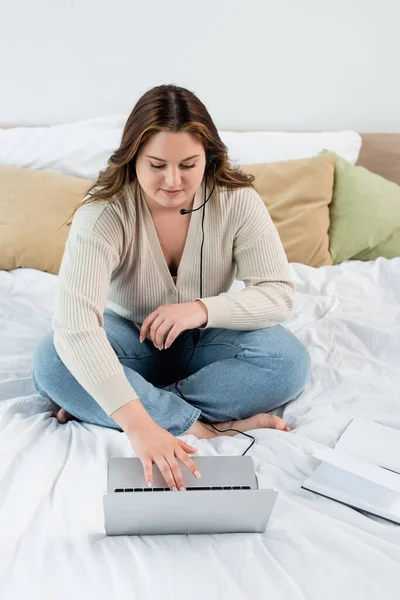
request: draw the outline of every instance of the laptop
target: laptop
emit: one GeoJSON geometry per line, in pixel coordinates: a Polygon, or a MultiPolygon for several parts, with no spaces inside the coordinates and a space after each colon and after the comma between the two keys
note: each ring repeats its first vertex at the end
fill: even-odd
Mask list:
{"type": "Polygon", "coordinates": [[[186,491],[171,491],[157,465],[153,463],[153,487],[149,488],[145,482],[143,466],[138,457],[110,458],[108,462],[107,493],[103,495],[103,503],[105,530],[107,535],[149,535],[172,534],[262,532],[266,529],[279,490],[271,489],[259,489],[252,457],[251,456],[198,456],[194,457],[201,474],[201,479],[196,478],[181,462],[180,466],[186,487],[186,491]]]}

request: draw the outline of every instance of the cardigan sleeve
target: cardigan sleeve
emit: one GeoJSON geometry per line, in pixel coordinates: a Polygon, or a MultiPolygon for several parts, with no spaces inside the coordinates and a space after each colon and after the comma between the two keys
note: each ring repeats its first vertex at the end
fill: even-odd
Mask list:
{"type": "Polygon", "coordinates": [[[238,201],[235,207],[235,232],[232,256],[237,268],[236,279],[244,282],[246,287],[238,292],[224,292],[216,296],[194,299],[203,302],[207,309],[208,315],[207,323],[198,329],[214,327],[243,330],[251,330],[274,326],[288,319],[293,312],[295,285],[291,278],[289,264],[278,232],[262,199],[254,189],[246,188],[244,193],[238,195],[238,201]]]}
{"type": "Polygon", "coordinates": [[[112,273],[119,265],[119,255],[112,245],[96,235],[87,233],[75,233],[73,228],[66,245],[58,277],[52,326],[54,333],[54,345],[60,359],[80,384],[97,402],[109,416],[116,410],[139,396],[130,384],[112,346],[107,337],[104,325],[103,314],[112,273]]]}

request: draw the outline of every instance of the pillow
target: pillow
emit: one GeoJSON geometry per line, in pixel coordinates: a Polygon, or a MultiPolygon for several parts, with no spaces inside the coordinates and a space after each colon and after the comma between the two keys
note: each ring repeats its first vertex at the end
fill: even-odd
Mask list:
{"type": "Polygon", "coordinates": [[[70,230],[65,223],[70,217],[76,206],[81,202],[93,182],[65,175],[60,175],[22,168],[0,166],[0,270],[11,270],[19,267],[37,269],[58,275],[67,237],[70,230]]]}
{"type": "Polygon", "coordinates": [[[125,122],[126,116],[111,116],[51,126],[33,127],[18,127],[7,129],[0,129],[0,165],[20,167],[96,180],[100,171],[107,167],[107,160],[119,146],[125,122]]]}
{"type": "Polygon", "coordinates": [[[329,226],[329,205],[332,199],[335,153],[327,153],[317,157],[263,164],[241,165],[242,170],[255,176],[253,184],[264,202],[278,231],[289,262],[295,262],[317,267],[333,264],[328,248],[329,244],[328,232],[329,226]]]}
{"type": "MultiPolygon", "coordinates": [[[[92,184],[91,180],[30,169],[0,166],[0,270],[9,270],[20,267],[31,268],[58,274],[69,231],[65,224],[92,184]]],[[[263,199],[279,232],[289,261],[302,263],[317,267],[332,264],[328,250],[329,204],[331,200],[334,168],[334,154],[328,153],[315,158],[242,166],[244,171],[255,175],[256,179],[254,183],[258,192],[263,199]]]]}
{"type": "Polygon", "coordinates": [[[232,164],[250,164],[274,162],[318,156],[324,148],[341,156],[353,164],[357,162],[361,147],[362,139],[358,133],[352,131],[332,132],[315,132],[311,133],[293,132],[266,132],[262,131],[246,132],[220,131],[219,135],[228,148],[229,159],[232,164]]]}
{"type": "Polygon", "coordinates": [[[400,186],[372,172],[361,166],[354,166],[336,154],[333,196],[330,211],[329,247],[332,257],[333,265],[349,259],[360,260],[374,260],[380,256],[390,259],[396,256],[400,256],[400,186]]]}
{"type": "MultiPolygon", "coordinates": [[[[107,166],[107,160],[119,146],[128,115],[110,115],[110,116],[50,126],[34,127],[16,127],[8,129],[0,129],[0,165],[28,168],[96,180],[100,171],[107,166]]],[[[227,146],[229,158],[232,164],[252,164],[311,157],[316,156],[325,148],[342,156],[353,164],[357,161],[361,146],[361,136],[354,131],[332,132],[246,132],[220,131],[220,137],[227,146]]]]}

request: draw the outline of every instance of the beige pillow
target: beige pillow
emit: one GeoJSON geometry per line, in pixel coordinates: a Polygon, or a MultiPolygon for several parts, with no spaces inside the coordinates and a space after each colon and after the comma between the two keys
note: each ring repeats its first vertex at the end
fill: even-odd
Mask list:
{"type": "Polygon", "coordinates": [[[61,262],[70,228],[62,224],[70,220],[71,213],[84,197],[92,182],[88,180],[67,175],[16,167],[0,166],[0,270],[9,270],[20,267],[37,269],[58,275],[61,262]]]}
{"type": "Polygon", "coordinates": [[[254,186],[266,205],[279,234],[289,262],[295,262],[317,267],[328,265],[332,265],[332,258],[329,252],[329,205],[332,201],[334,176],[335,153],[330,153],[310,158],[248,165],[240,165],[240,169],[255,176],[254,186]]]}
{"type": "MultiPolygon", "coordinates": [[[[37,269],[58,275],[70,228],[65,225],[75,208],[85,196],[93,181],[66,175],[16,167],[0,166],[0,270],[8,270],[20,267],[37,269]]],[[[244,171],[255,175],[254,186],[264,201],[279,232],[289,262],[298,262],[312,266],[333,265],[328,249],[329,207],[332,197],[335,154],[325,154],[314,158],[240,166],[244,171]]]]}

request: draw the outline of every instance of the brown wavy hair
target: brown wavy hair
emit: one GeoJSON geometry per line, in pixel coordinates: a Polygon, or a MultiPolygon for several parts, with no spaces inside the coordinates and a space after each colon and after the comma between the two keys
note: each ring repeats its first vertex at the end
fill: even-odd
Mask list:
{"type": "Polygon", "coordinates": [[[238,166],[232,167],[228,159],[227,148],[219,136],[218,131],[204,104],[190,90],[171,84],[152,87],[137,101],[125,124],[120,145],[107,161],[108,167],[99,173],[98,178],[88,189],[84,198],[74,210],[67,225],[70,226],[75,212],[84,204],[98,200],[115,201],[124,198],[123,192],[125,185],[133,182],[136,198],[139,185],[136,174],[136,157],[141,147],[155,134],[162,131],[177,132],[189,132],[202,142],[206,156],[206,170],[212,176],[215,162],[215,186],[224,185],[229,189],[248,187],[253,187],[254,175],[243,173],[238,166]]]}

